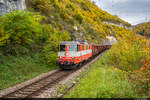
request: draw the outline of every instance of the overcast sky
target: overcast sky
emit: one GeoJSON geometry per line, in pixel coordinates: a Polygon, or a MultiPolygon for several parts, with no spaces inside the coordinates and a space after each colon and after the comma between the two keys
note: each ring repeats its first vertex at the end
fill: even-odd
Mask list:
{"type": "Polygon", "coordinates": [[[138,24],[142,22],[145,22],[150,21],[150,0],[93,0],[91,1],[95,1],[98,6],[102,9],[113,15],[117,15],[118,16],[122,19],[132,24],[133,25],[138,24]]]}

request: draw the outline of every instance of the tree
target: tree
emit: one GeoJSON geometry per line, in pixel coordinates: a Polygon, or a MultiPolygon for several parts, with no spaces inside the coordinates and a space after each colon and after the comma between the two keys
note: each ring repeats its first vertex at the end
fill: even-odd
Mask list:
{"type": "Polygon", "coordinates": [[[16,49],[19,46],[30,46],[37,41],[42,31],[41,25],[40,25],[39,21],[41,20],[42,16],[41,16],[36,13],[29,12],[23,11],[14,11],[9,13],[8,13],[3,16],[0,17],[0,46],[3,46],[4,48],[12,53],[13,51],[17,51],[16,50],[12,50],[12,48],[16,49]]]}

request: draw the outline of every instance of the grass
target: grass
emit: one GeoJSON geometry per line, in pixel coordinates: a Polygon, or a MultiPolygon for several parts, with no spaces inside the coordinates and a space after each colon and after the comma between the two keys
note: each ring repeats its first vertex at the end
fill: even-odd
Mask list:
{"type": "Polygon", "coordinates": [[[58,68],[54,65],[48,65],[44,63],[43,62],[41,58],[40,59],[39,54],[35,54],[33,57],[27,56],[16,57],[14,56],[0,56],[0,90],[5,89],[3,88],[7,88],[16,84],[32,78],[42,73],[47,72],[49,71],[58,68]]]}
{"type": "Polygon", "coordinates": [[[126,77],[126,73],[116,68],[112,67],[108,67],[107,63],[107,59],[108,55],[106,52],[101,58],[101,59],[96,62],[95,63],[90,65],[91,68],[89,72],[85,75],[83,79],[81,79],[70,91],[69,90],[65,96],[64,94],[64,98],[125,98],[138,97],[138,95],[133,92],[132,88],[128,82],[127,78],[126,77]]]}

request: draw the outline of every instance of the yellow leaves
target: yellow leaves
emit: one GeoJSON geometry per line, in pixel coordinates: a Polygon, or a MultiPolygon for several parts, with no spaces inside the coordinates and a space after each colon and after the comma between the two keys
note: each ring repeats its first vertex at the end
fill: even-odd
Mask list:
{"type": "Polygon", "coordinates": [[[150,50],[145,50],[147,49],[143,50],[144,53],[148,53],[150,50]]]}
{"type": "Polygon", "coordinates": [[[150,37],[150,22],[146,22],[146,23],[139,24],[134,27],[133,30],[134,32],[141,35],[146,35],[144,36],[150,37]]]}
{"type": "Polygon", "coordinates": [[[149,62],[146,60],[144,60],[144,64],[143,65],[140,69],[142,71],[144,71],[148,69],[147,63],[149,62]]]}
{"type": "MultiPolygon", "coordinates": [[[[130,34],[128,31],[123,28],[116,27],[112,29],[111,28],[107,28],[103,21],[107,21],[115,23],[122,23],[123,25],[127,25],[129,24],[120,19],[116,16],[112,16],[112,15],[102,10],[96,6],[88,0],[32,0],[32,2],[35,2],[33,6],[34,7],[36,11],[38,9],[42,14],[47,16],[47,20],[52,20],[50,16],[54,16],[53,20],[54,18],[56,21],[55,25],[56,24],[58,24],[57,21],[59,21],[63,20],[65,22],[63,23],[72,24],[78,24],[83,26],[86,30],[86,32],[83,32],[87,36],[89,34],[93,34],[93,37],[90,38],[94,38],[97,41],[101,38],[107,35],[116,35],[117,39],[119,37],[124,37],[127,33],[130,34]],[[57,13],[57,15],[60,15],[58,19],[57,16],[54,15],[57,13]],[[111,29],[114,32],[112,33],[111,34],[111,29]],[[39,7],[43,6],[42,7],[42,8],[39,7]],[[90,26],[90,27],[88,26],[89,24],[90,26]]],[[[69,32],[71,32],[71,29],[67,28],[71,25],[69,25],[68,26],[65,30],[69,32]]],[[[38,20],[38,17],[37,19],[34,20],[38,20]]],[[[52,24],[51,21],[50,24],[52,24]]],[[[81,30],[83,29],[78,29],[81,30]]],[[[82,31],[80,31],[81,32],[82,34],[82,31]]],[[[67,25],[66,26],[63,27],[66,27],[67,25]]],[[[109,24],[108,26],[110,26],[109,24]]],[[[58,25],[57,27],[59,27],[58,25]]]]}
{"type": "MultiPolygon", "coordinates": [[[[131,84],[131,86],[136,90],[134,90],[135,92],[144,93],[144,92],[147,93],[148,88],[147,88],[150,81],[150,52],[149,44],[146,39],[142,37],[137,37],[136,35],[132,35],[129,37],[125,38],[125,40],[120,40],[117,44],[112,47],[109,53],[109,57],[108,57],[110,65],[118,68],[128,73],[129,81],[131,84]]],[[[115,67],[113,70],[116,71],[115,67]]]]}
{"type": "Polygon", "coordinates": [[[120,72],[122,70],[120,70],[114,66],[113,66],[111,67],[110,67],[113,71],[120,72]]]}
{"type": "Polygon", "coordinates": [[[41,18],[45,18],[46,17],[39,15],[41,14],[37,14],[33,16],[33,20],[37,21],[37,22],[41,20],[41,18]]]}
{"type": "Polygon", "coordinates": [[[4,35],[6,36],[0,37],[0,46],[3,46],[7,41],[8,43],[9,35],[9,34],[4,35]]]}
{"type": "Polygon", "coordinates": [[[113,46],[111,51],[110,54],[110,63],[114,65],[115,65],[121,69],[129,71],[128,70],[140,69],[144,63],[145,60],[150,58],[150,57],[148,57],[146,53],[150,52],[146,49],[145,51],[144,48],[149,44],[144,44],[145,42],[143,43],[142,39],[136,38],[136,36],[132,36],[134,37],[129,37],[133,39],[131,40],[127,38],[124,40],[120,40],[117,44],[113,46]]]}
{"type": "Polygon", "coordinates": [[[116,26],[115,25],[111,25],[109,26],[108,26],[112,32],[112,33],[117,39],[118,40],[124,40],[130,37],[132,36],[130,35],[134,34],[129,30],[125,28],[116,26]]]}

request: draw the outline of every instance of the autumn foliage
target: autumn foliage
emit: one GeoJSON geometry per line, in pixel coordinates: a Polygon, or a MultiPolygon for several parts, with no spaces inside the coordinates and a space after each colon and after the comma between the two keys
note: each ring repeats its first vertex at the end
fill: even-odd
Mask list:
{"type": "Polygon", "coordinates": [[[120,24],[120,23],[125,26],[131,26],[130,24],[122,20],[116,16],[113,16],[106,12],[102,10],[95,5],[89,0],[34,0],[30,1],[30,0],[28,8],[32,11],[32,10],[40,12],[42,15],[46,16],[46,20],[42,23],[50,24],[55,28],[59,29],[61,31],[67,31],[70,35],[72,40],[76,40],[77,38],[81,40],[85,40],[85,39],[92,42],[93,43],[98,43],[99,39],[101,38],[105,38],[106,35],[112,35],[111,31],[114,30],[113,32],[113,36],[115,34],[127,34],[122,31],[127,29],[125,28],[121,28],[117,26],[115,27],[111,27],[111,25],[108,25],[104,23],[104,21],[111,22],[116,24],[120,24]],[[121,29],[117,32],[116,30],[113,29],[116,28],[121,29]],[[74,27],[77,27],[77,30],[74,29],[74,27]]]}
{"type": "Polygon", "coordinates": [[[136,33],[147,37],[150,38],[150,22],[146,22],[144,23],[139,24],[135,26],[134,25],[133,31],[136,33]]]}
{"type": "Polygon", "coordinates": [[[110,55],[108,59],[109,59],[109,63],[110,65],[118,68],[128,73],[129,82],[130,82],[135,92],[136,92],[141,95],[143,95],[145,93],[147,96],[149,92],[150,76],[150,44],[148,40],[144,37],[136,36],[137,35],[132,35],[128,38],[126,38],[124,39],[119,41],[119,43],[115,44],[110,51],[109,54],[110,55]]]}

